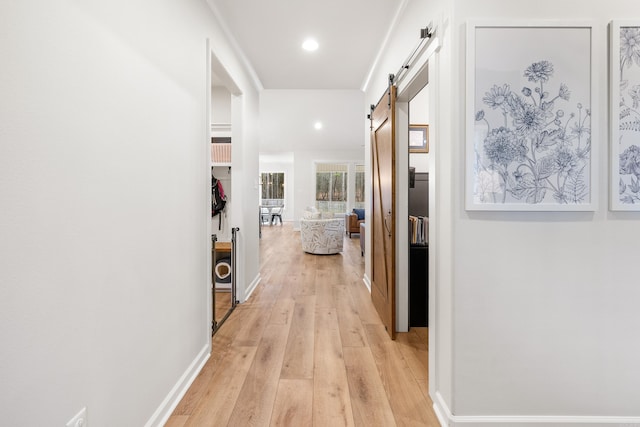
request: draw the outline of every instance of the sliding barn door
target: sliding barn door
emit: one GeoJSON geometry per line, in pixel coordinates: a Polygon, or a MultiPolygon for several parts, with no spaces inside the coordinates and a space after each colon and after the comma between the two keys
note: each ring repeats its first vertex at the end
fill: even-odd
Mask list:
{"type": "Polygon", "coordinates": [[[395,107],[396,87],[391,85],[388,91],[374,108],[371,115],[372,193],[371,235],[372,269],[371,298],[391,338],[395,339],[396,310],[395,305],[395,122],[395,107]]]}

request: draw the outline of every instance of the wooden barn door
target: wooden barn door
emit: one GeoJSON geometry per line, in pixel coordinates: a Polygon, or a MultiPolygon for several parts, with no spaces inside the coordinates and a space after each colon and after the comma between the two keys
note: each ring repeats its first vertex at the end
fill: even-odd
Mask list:
{"type": "Polygon", "coordinates": [[[395,340],[396,311],[395,290],[395,157],[395,109],[396,87],[390,84],[388,91],[373,109],[371,116],[372,187],[372,213],[371,217],[372,227],[371,231],[372,269],[371,297],[374,305],[380,316],[390,337],[395,340]]]}

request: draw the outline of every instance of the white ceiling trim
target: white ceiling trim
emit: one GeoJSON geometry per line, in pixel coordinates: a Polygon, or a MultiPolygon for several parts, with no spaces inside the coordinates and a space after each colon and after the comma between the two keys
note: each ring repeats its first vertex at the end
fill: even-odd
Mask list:
{"type": "Polygon", "coordinates": [[[388,29],[383,41],[369,70],[365,78],[361,87],[361,90],[366,93],[368,87],[371,79],[379,64],[380,59],[385,51],[393,33],[398,25],[401,16],[408,3],[408,0],[402,0],[401,4],[400,4],[388,29]]]}
{"type": "Polygon", "coordinates": [[[246,69],[252,81],[258,92],[262,91],[264,87],[253,66],[242,49],[241,48],[223,18],[219,10],[212,0],[205,0],[212,11],[221,28],[223,33],[228,40],[232,48],[239,57],[242,64],[246,69]]]}

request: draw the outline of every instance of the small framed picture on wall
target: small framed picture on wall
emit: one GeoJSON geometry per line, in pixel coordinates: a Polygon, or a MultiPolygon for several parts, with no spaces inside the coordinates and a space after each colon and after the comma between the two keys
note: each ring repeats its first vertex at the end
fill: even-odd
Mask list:
{"type": "Polygon", "coordinates": [[[428,124],[416,124],[410,125],[409,132],[409,153],[428,153],[429,149],[429,139],[428,124]]]}

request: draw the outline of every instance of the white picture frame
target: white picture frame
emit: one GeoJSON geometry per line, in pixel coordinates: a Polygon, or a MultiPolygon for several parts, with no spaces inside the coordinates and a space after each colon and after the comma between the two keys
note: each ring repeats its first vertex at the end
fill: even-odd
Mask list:
{"type": "Polygon", "coordinates": [[[592,23],[568,23],[530,22],[518,24],[469,21],[467,25],[466,51],[466,125],[465,206],[467,210],[524,211],[592,211],[596,209],[597,124],[596,101],[594,66],[594,27],[592,23]]]}
{"type": "Polygon", "coordinates": [[[610,156],[610,175],[609,208],[614,211],[640,211],[640,44],[635,46],[636,41],[640,43],[640,20],[631,21],[615,20],[610,23],[610,156]]]}

